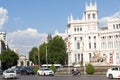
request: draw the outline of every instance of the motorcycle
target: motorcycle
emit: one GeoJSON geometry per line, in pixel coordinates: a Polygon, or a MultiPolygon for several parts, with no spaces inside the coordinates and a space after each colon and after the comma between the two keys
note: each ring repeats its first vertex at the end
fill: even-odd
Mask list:
{"type": "Polygon", "coordinates": [[[72,72],[72,76],[76,76],[77,75],[81,76],[81,74],[79,70],[74,71],[73,69],[72,72]]]}

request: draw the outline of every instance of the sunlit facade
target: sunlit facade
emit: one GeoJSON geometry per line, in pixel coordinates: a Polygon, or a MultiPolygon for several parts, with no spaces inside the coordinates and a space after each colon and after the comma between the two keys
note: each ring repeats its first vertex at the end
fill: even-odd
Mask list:
{"type": "MultiPolygon", "coordinates": [[[[82,63],[83,67],[85,63],[97,63],[105,65],[120,65],[120,18],[116,19],[114,19],[108,20],[107,27],[102,28],[100,29],[98,28],[99,24],[98,19],[98,13],[97,4],[95,3],[90,2],[90,4],[87,4],[86,2],[86,7],[82,17],[82,19],[74,19],[72,15],[72,14],[68,17],[67,34],[65,33],[66,38],[62,38],[65,39],[67,45],[68,61],[68,65],[71,66],[74,64],[78,64],[82,63]],[[67,42],[66,40],[67,38],[67,42]]],[[[59,32],[59,34],[58,33],[55,35],[58,35],[62,36],[59,32]]]]}

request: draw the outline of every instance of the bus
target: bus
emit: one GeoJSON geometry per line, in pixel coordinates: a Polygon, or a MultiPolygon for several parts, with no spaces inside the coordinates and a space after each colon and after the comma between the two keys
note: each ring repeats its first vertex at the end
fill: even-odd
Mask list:
{"type": "MultiPolygon", "coordinates": [[[[42,67],[47,67],[49,68],[53,65],[51,64],[43,64],[42,67]]],[[[62,65],[60,64],[53,64],[57,69],[62,67],[62,65]]]]}

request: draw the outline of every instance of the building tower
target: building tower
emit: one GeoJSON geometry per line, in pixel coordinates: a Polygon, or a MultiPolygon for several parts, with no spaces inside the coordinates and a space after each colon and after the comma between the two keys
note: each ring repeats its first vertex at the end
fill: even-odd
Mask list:
{"type": "Polygon", "coordinates": [[[93,5],[91,0],[89,6],[86,2],[85,18],[85,19],[87,22],[89,26],[88,27],[88,31],[92,31],[90,30],[94,31],[98,31],[98,11],[96,3],[96,1],[93,5]]]}

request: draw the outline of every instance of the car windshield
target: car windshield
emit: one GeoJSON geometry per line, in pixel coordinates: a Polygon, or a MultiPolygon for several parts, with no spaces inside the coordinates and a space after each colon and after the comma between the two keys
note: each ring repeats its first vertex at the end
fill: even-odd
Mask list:
{"type": "Polygon", "coordinates": [[[13,71],[8,71],[10,70],[6,71],[6,73],[16,73],[13,71]]]}
{"type": "Polygon", "coordinates": [[[45,69],[43,70],[51,70],[47,68],[45,69]]]}
{"type": "Polygon", "coordinates": [[[51,69],[48,68],[43,68],[39,70],[46,70],[46,71],[51,69]]]}

